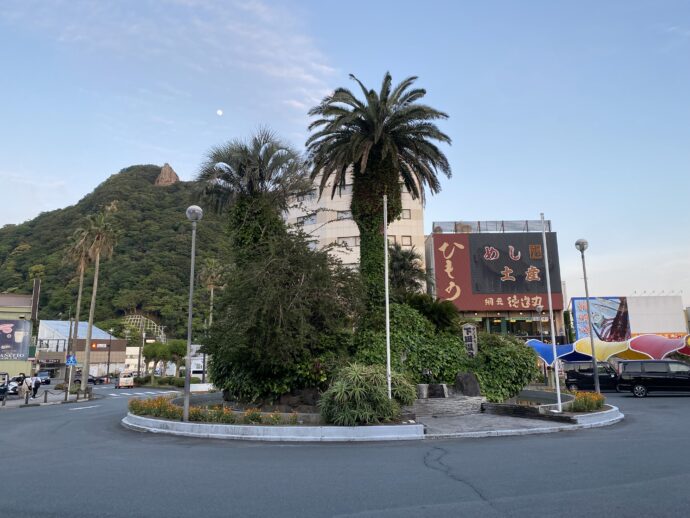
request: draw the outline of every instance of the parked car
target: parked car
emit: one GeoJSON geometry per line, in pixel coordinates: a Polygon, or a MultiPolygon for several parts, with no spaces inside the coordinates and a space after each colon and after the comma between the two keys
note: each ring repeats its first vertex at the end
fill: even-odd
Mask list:
{"type": "Polygon", "coordinates": [[[690,392],[690,365],[678,361],[668,360],[638,360],[636,361],[625,361],[620,363],[621,373],[618,380],[618,386],[620,390],[629,390],[637,397],[644,397],[650,392],[690,392]]]}
{"type": "MultiPolygon", "coordinates": [[[[103,384],[105,380],[104,379],[103,377],[95,378],[94,376],[90,375],[89,374],[87,383],[94,384],[103,384]]],[[[81,374],[78,374],[73,381],[74,384],[81,385],[82,381],[82,377],[81,374]]]]}
{"type": "MultiPolygon", "coordinates": [[[[565,383],[567,388],[572,391],[583,390],[594,390],[594,379],[592,375],[592,361],[584,362],[564,362],[563,369],[565,376],[565,383]]],[[[598,362],[597,364],[600,388],[603,390],[612,390],[617,388],[618,380],[618,376],[615,369],[607,362],[598,362]]]]}
{"type": "Polygon", "coordinates": [[[50,384],[51,382],[50,376],[50,372],[46,371],[39,371],[37,375],[41,380],[42,385],[43,384],[50,384]]]}

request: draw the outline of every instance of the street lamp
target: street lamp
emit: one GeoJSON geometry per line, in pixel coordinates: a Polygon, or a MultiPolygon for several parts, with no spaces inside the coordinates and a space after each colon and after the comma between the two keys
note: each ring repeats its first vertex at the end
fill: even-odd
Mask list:
{"type": "Polygon", "coordinates": [[[584,239],[578,239],[575,243],[575,247],[581,254],[584,279],[585,291],[588,317],[588,321],[590,341],[592,360],[594,384],[596,393],[600,393],[600,387],[597,362],[594,340],[594,333],[592,325],[592,319],[587,276],[584,251],[588,248],[588,242],[584,239]]]}
{"type": "Polygon", "coordinates": [[[192,329],[192,308],[193,300],[194,278],[196,238],[196,230],[197,222],[201,220],[203,216],[203,212],[201,208],[193,204],[186,209],[186,217],[192,224],[191,260],[188,311],[187,347],[185,363],[184,405],[183,406],[183,421],[188,421],[189,417],[190,390],[191,378],[191,351],[192,329]]]}
{"type": "Polygon", "coordinates": [[[110,364],[111,356],[112,338],[112,334],[114,330],[115,329],[111,328],[109,330],[109,342],[108,349],[107,366],[107,370],[106,377],[108,380],[108,384],[110,381],[110,364]]]}
{"type": "Polygon", "coordinates": [[[142,332],[142,341],[141,345],[139,349],[139,355],[137,367],[137,376],[142,377],[143,377],[143,374],[141,370],[142,354],[146,338],[146,334],[145,330],[143,331],[142,332]]]}

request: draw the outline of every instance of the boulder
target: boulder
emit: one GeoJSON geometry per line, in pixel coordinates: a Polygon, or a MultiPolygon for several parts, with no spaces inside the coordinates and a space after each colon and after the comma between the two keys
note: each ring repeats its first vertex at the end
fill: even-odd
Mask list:
{"type": "Polygon", "coordinates": [[[481,396],[480,386],[477,378],[475,374],[470,372],[465,373],[458,373],[456,376],[455,385],[455,389],[457,392],[466,396],[474,397],[481,396]]]}

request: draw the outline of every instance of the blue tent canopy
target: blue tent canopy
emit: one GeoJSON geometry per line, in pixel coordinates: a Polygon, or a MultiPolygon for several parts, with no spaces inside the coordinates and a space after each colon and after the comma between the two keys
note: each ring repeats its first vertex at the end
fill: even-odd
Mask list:
{"type": "MultiPolygon", "coordinates": [[[[532,347],[540,358],[548,365],[552,365],[554,362],[552,345],[548,344],[536,339],[530,339],[525,344],[532,347]]],[[[590,359],[590,357],[575,351],[574,344],[556,345],[556,354],[558,358],[567,361],[582,361],[590,359]]]]}

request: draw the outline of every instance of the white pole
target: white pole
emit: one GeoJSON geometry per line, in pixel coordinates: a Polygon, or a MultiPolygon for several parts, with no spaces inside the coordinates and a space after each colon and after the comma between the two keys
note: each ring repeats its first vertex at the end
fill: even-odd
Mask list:
{"type": "Polygon", "coordinates": [[[387,228],[388,224],[387,211],[387,196],[383,195],[383,202],[384,230],[384,256],[385,310],[386,334],[386,367],[387,385],[388,397],[392,400],[391,371],[390,346],[390,326],[389,303],[389,281],[388,248],[388,237],[387,228]]]}
{"type": "Polygon", "coordinates": [[[557,397],[558,408],[558,412],[562,412],[562,405],[559,378],[555,328],[550,278],[548,254],[545,225],[544,214],[541,212],[542,234],[543,244],[548,298],[548,302],[551,332],[552,348],[554,360],[554,374],[557,397]]]}

